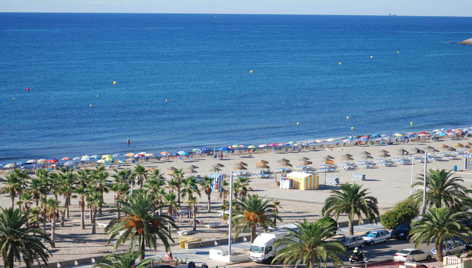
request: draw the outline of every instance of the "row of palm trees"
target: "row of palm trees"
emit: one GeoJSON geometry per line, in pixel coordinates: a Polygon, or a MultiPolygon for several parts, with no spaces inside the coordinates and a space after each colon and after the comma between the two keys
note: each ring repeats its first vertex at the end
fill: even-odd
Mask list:
{"type": "MultiPolygon", "coordinates": [[[[115,194],[117,217],[105,228],[117,247],[129,241],[132,249],[137,251],[143,260],[146,248],[156,248],[159,240],[168,251],[172,241],[171,230],[177,227],[172,217],[179,208],[181,199],[185,198],[193,218],[193,228],[196,229],[197,199],[203,191],[208,197],[208,210],[211,210],[211,178],[204,178],[200,181],[193,177],[185,178],[182,171],[176,169],[168,180],[157,170],[152,173],[142,169],[116,171],[113,177],[114,183],[109,185],[107,172],[99,166],[97,169],[77,171],[63,170],[56,173],[38,172],[34,178],[30,178],[21,171],[14,171],[7,176],[7,183],[2,190],[10,195],[12,202],[12,210],[26,214],[24,226],[42,231],[31,217],[33,209],[28,202],[22,202],[21,196],[28,192],[33,197],[36,192],[31,189],[43,189],[36,198],[31,198],[30,202],[36,203],[36,208],[47,207],[45,200],[58,201],[58,196],[62,196],[64,203],[63,215],[68,216],[67,207],[74,194],[80,194],[79,204],[81,208],[89,207],[92,226],[95,226],[95,216],[100,213],[103,205],[103,193],[112,190],[115,194]],[[64,180],[74,187],[73,190],[65,190],[49,183],[35,182],[39,179],[47,181],[52,180],[64,180]],[[19,209],[14,210],[14,200],[19,197],[19,209]],[[47,189],[30,186],[38,183],[47,189]],[[55,198],[48,198],[49,194],[55,198]]],[[[438,259],[442,260],[443,245],[446,240],[454,238],[466,238],[471,234],[471,230],[463,224],[464,219],[472,217],[468,211],[471,207],[470,190],[462,185],[462,179],[453,176],[453,173],[442,170],[430,170],[425,178],[420,176],[416,185],[422,185],[426,178],[426,196],[427,212],[418,220],[413,223],[412,240],[418,243],[434,243],[438,253],[438,259]]],[[[324,223],[314,222],[303,222],[284,240],[277,243],[284,244],[276,259],[288,264],[293,263],[304,263],[312,267],[318,263],[328,261],[339,262],[343,247],[327,240],[332,235],[324,223]]],[[[249,182],[245,179],[239,179],[235,184],[235,198],[233,219],[236,236],[243,232],[251,232],[251,241],[256,237],[258,228],[266,229],[277,224],[279,203],[249,194],[249,182]]],[[[353,224],[355,220],[369,219],[374,220],[379,216],[378,201],[358,184],[346,184],[335,190],[326,200],[321,213],[326,216],[333,216],[337,219],[341,216],[347,216],[351,235],[354,230],[353,224]]],[[[31,254],[24,253],[15,248],[16,253],[1,253],[10,260],[22,255],[25,262],[31,259],[31,254]]],[[[420,190],[411,197],[421,203],[422,198],[420,190]]],[[[6,241],[1,235],[2,230],[0,225],[0,243],[6,241]]],[[[53,242],[53,235],[46,241],[53,242]]],[[[52,213],[52,218],[56,218],[57,213],[52,213]]],[[[5,266],[9,265],[4,256],[5,266]]],[[[222,197],[228,192],[223,190],[222,197]]]]}
{"type": "MultiPolygon", "coordinates": [[[[207,196],[207,211],[211,212],[212,179],[207,177],[198,179],[194,177],[186,177],[182,169],[173,169],[168,179],[158,170],[150,171],[139,165],[134,169],[115,170],[111,176],[102,165],[92,169],[75,170],[71,169],[62,169],[55,171],[40,169],[33,175],[24,170],[16,169],[12,171],[5,177],[3,186],[0,191],[10,197],[12,210],[18,211],[27,218],[25,225],[32,228],[37,228],[42,224],[42,232],[46,235],[48,221],[51,225],[48,241],[55,248],[57,221],[64,227],[66,219],[70,219],[70,207],[74,198],[78,199],[77,203],[80,208],[82,230],[86,228],[86,211],[88,210],[92,234],[96,234],[97,216],[102,215],[105,202],[105,194],[111,191],[114,196],[117,219],[122,219],[122,214],[126,215],[124,219],[129,219],[130,211],[146,211],[150,216],[155,214],[154,208],[158,209],[158,215],[174,217],[182,207],[182,200],[185,199],[188,205],[188,210],[193,219],[193,230],[197,229],[197,210],[198,200],[202,192],[207,196]],[[146,202],[138,200],[138,196],[146,194],[146,202]],[[136,208],[137,204],[142,206],[152,204],[152,206],[136,208]],[[129,209],[134,204],[135,210],[129,209]]],[[[234,197],[245,196],[250,189],[248,178],[238,178],[234,185],[234,197]]],[[[228,191],[228,185],[224,182],[220,196],[225,203],[228,191]]],[[[18,253],[13,258],[19,260],[22,253],[18,253]]],[[[176,227],[172,221],[169,226],[169,230],[176,227]]],[[[143,242],[139,241],[141,247],[143,242]]]]}

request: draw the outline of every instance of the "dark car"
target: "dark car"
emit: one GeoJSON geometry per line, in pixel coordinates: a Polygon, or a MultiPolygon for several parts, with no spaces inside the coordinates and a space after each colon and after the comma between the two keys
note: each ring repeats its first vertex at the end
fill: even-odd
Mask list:
{"type": "Polygon", "coordinates": [[[409,224],[402,224],[398,225],[393,229],[391,233],[391,237],[400,240],[408,240],[409,235],[411,228],[409,224]]]}

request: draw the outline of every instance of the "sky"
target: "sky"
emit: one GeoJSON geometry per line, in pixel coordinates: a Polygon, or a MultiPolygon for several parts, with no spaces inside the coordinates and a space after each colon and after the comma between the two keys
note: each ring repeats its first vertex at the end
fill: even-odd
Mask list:
{"type": "Polygon", "coordinates": [[[412,16],[472,16],[472,0],[0,0],[0,12],[114,12],[137,13],[218,13],[257,14],[321,14],[354,15],[386,15],[390,13],[399,15],[412,16]]]}

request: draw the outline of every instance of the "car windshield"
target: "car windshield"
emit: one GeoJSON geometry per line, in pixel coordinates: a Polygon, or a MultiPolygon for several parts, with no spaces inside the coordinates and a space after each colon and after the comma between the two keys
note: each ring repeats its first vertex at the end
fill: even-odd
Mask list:
{"type": "Polygon", "coordinates": [[[408,255],[412,252],[408,250],[401,250],[397,252],[400,254],[404,255],[408,255]]]}
{"type": "Polygon", "coordinates": [[[253,245],[250,247],[250,251],[256,253],[263,253],[264,251],[264,247],[261,247],[253,245]]]}
{"type": "Polygon", "coordinates": [[[376,233],[370,232],[367,234],[367,237],[376,237],[376,233]]]}

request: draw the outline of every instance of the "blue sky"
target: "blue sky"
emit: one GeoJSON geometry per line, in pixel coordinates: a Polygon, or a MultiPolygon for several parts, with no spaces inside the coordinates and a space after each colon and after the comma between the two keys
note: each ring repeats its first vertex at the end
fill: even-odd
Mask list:
{"type": "Polygon", "coordinates": [[[331,14],[354,15],[385,15],[391,13],[402,15],[433,16],[472,16],[472,0],[352,0],[0,0],[0,12],[112,12],[145,13],[223,13],[272,14],[331,14]]]}

